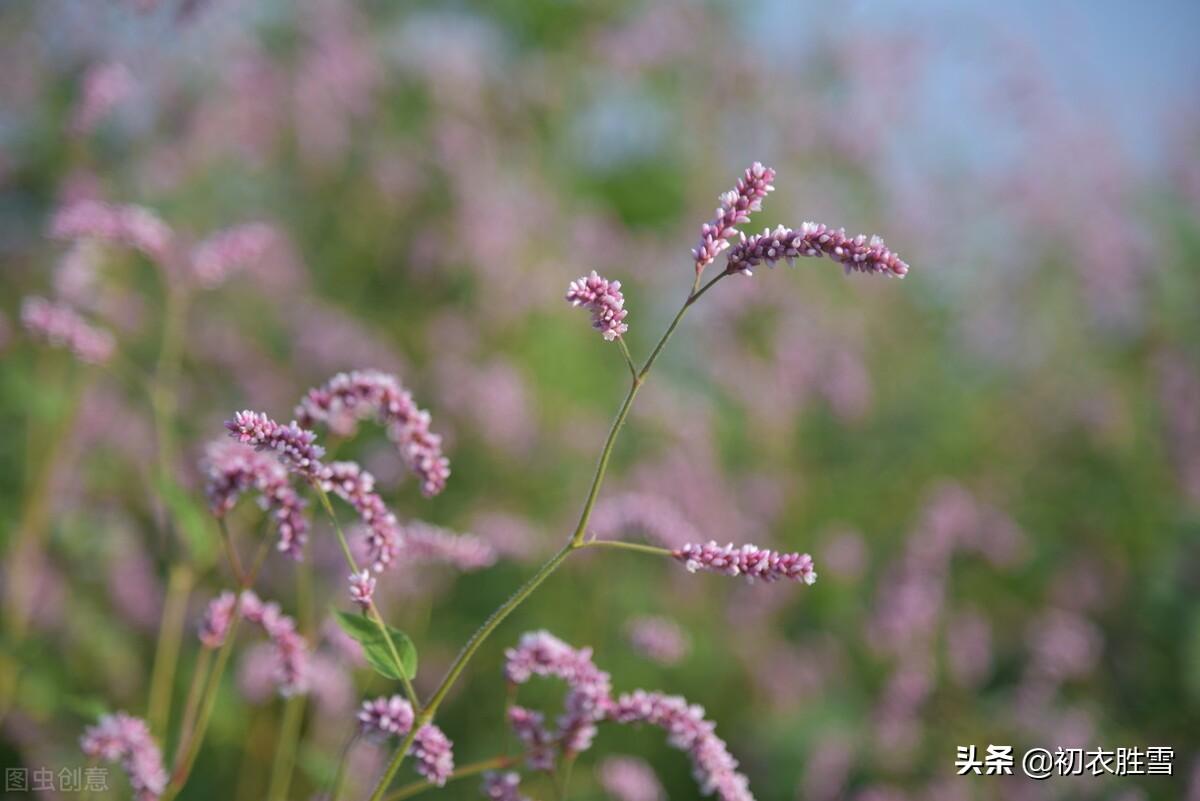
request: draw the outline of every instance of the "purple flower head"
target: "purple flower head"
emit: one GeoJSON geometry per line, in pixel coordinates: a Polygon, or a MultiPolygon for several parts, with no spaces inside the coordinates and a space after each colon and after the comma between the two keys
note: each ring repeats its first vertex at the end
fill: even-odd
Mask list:
{"type": "Polygon", "coordinates": [[[354,507],[367,530],[367,550],[374,570],[380,572],[394,563],[403,546],[403,537],[398,521],[374,490],[375,481],[372,475],[353,462],[334,462],[328,466],[322,486],[327,492],[333,492],[354,507]]]}
{"type": "Polygon", "coordinates": [[[234,271],[251,268],[264,257],[279,240],[279,233],[272,225],[261,222],[252,222],[225,229],[210,236],[192,250],[190,259],[192,273],[201,285],[210,288],[221,285],[234,271]]]}
{"type": "Polygon", "coordinates": [[[304,513],[305,503],[291,485],[287,470],[279,461],[246,445],[225,441],[216,441],[208,446],[202,466],[206,475],[206,493],[212,513],[220,518],[232,509],[241,493],[252,488],[260,492],[260,504],[270,512],[279,534],[278,549],[296,559],[301,559],[309,525],[304,513]]]}
{"type": "Polygon", "coordinates": [[[137,801],[157,801],[166,788],[168,777],[159,747],[155,742],[145,721],[121,712],[111,715],[102,716],[97,724],[85,730],[80,742],[83,753],[89,758],[113,762],[120,761],[128,776],[137,801]]]}
{"type": "Polygon", "coordinates": [[[496,550],[484,540],[470,534],[458,534],[444,528],[423,521],[415,520],[405,523],[403,537],[403,553],[407,558],[446,562],[463,571],[479,570],[493,565],[497,557],[496,550]]]}
{"type": "Polygon", "coordinates": [[[134,205],[115,205],[92,200],[81,200],[60,208],[52,219],[49,233],[52,238],[66,240],[95,240],[136,250],[161,263],[165,260],[172,243],[173,233],[166,223],[146,208],[134,205]]]}
{"type": "Polygon", "coordinates": [[[428,498],[443,491],[450,472],[449,463],[441,452],[441,437],[430,432],[430,413],[418,408],[412,397],[393,375],[373,370],[363,370],[337,374],[324,385],[311,389],[296,407],[295,413],[301,424],[309,428],[321,421],[341,435],[352,433],[358,420],[374,418],[386,427],[389,437],[397,446],[406,465],[420,480],[422,493],[428,498]]]}
{"type": "MultiPolygon", "coordinates": [[[[415,717],[411,704],[400,695],[364,701],[357,715],[362,733],[367,736],[406,736],[414,725],[415,717]]],[[[452,743],[438,727],[432,724],[426,724],[419,729],[414,739],[410,752],[417,761],[417,771],[430,782],[439,786],[444,785],[454,770],[452,743]]]]}
{"type": "Polygon", "coordinates": [[[729,753],[725,743],[715,733],[715,724],[705,719],[703,707],[691,705],[682,697],[638,690],[632,693],[622,695],[611,704],[608,710],[608,719],[621,724],[649,724],[663,729],[667,734],[670,745],[688,754],[692,762],[694,775],[703,794],[715,793],[723,801],[753,801],[747,778],[736,770],[738,763],[729,753]]]}
{"type": "Polygon", "coordinates": [[[512,770],[507,772],[489,772],[485,774],[481,789],[482,794],[490,801],[530,801],[520,793],[520,775],[512,770]]]}
{"type": "Polygon", "coordinates": [[[600,331],[605,340],[612,341],[627,332],[628,327],[624,322],[628,312],[624,309],[624,297],[620,290],[621,286],[620,281],[610,281],[593,270],[588,276],[584,276],[570,283],[565,298],[572,306],[588,308],[592,314],[594,328],[600,331]]]}
{"type": "Polygon", "coordinates": [[[93,364],[103,364],[111,358],[116,350],[113,337],[105,330],[92,326],[69,306],[51,302],[41,297],[31,296],[24,299],[21,310],[22,324],[29,333],[53,346],[67,348],[82,362],[93,364]]]}
{"type": "Polygon", "coordinates": [[[365,611],[370,608],[376,584],[376,580],[369,570],[364,570],[359,573],[353,574],[349,577],[351,599],[365,611]]]}
{"type": "Polygon", "coordinates": [[[394,695],[390,697],[382,697],[372,700],[364,701],[357,715],[362,733],[368,736],[405,736],[411,730],[415,717],[411,704],[402,696],[394,695]]]}
{"type": "Polygon", "coordinates": [[[526,762],[531,770],[550,771],[554,769],[555,754],[554,750],[555,736],[544,726],[544,714],[513,704],[508,711],[508,723],[526,749],[526,762]]]}
{"type": "Polygon", "coordinates": [[[237,597],[235,593],[226,591],[211,601],[208,606],[202,619],[198,636],[204,646],[211,649],[219,648],[224,642],[233,619],[237,597]]]}
{"type": "Polygon", "coordinates": [[[595,723],[602,718],[611,691],[610,674],[598,669],[592,661],[590,648],[575,649],[544,630],[523,635],[517,647],[506,651],[505,677],[513,684],[523,684],[535,675],[544,677],[553,676],[565,681],[569,688],[564,704],[564,711],[558,721],[558,738],[564,752],[573,755],[589,748],[596,731],[595,723]]]}
{"type": "Polygon", "coordinates": [[[665,791],[650,765],[643,760],[635,757],[618,756],[605,758],[600,764],[597,771],[600,784],[608,794],[621,801],[663,801],[666,797],[665,791]]]}
{"type": "Polygon", "coordinates": [[[819,223],[805,222],[798,230],[779,226],[774,231],[766,230],[761,234],[748,237],[742,234],[739,243],[731,249],[727,258],[726,273],[752,275],[752,268],[763,263],[772,266],[780,260],[786,259],[792,264],[797,257],[813,257],[826,256],[842,264],[846,272],[857,271],[903,277],[908,273],[908,265],[898,255],[888,249],[881,237],[860,235],[849,238],[843,229],[831,229],[819,223]]]}
{"type": "Polygon", "coordinates": [[[273,451],[275,455],[290,471],[298,473],[311,481],[323,481],[328,471],[320,461],[324,454],[324,449],[315,444],[316,433],[302,428],[294,421],[288,425],[282,425],[262,413],[245,410],[235,414],[234,419],[225,423],[225,427],[237,441],[251,446],[260,451],[273,451]]]}
{"type": "Polygon", "coordinates": [[[734,576],[742,575],[752,582],[756,580],[771,582],[786,579],[812,585],[817,579],[810,554],[781,553],[748,544],[738,547],[732,545],[720,546],[713,540],[704,545],[687,544],[671,553],[673,557],[684,564],[690,572],[705,571],[734,576]]]}
{"type": "Polygon", "coordinates": [[[697,275],[723,251],[729,247],[728,239],[739,233],[735,226],[748,223],[751,212],[760,210],[762,199],[775,188],[771,183],[775,176],[774,170],[755,161],[738,181],[735,188],[721,195],[720,204],[712,221],[701,225],[700,245],[692,251],[697,275]]]}

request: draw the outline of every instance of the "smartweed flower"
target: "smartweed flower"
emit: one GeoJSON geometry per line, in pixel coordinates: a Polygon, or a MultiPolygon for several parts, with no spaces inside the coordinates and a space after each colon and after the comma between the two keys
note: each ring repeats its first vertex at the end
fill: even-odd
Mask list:
{"type": "Polygon", "coordinates": [[[738,181],[734,189],[721,195],[720,204],[713,219],[701,226],[700,244],[692,251],[697,276],[724,250],[729,247],[728,239],[739,233],[735,226],[749,222],[750,214],[761,209],[762,200],[775,187],[771,184],[775,176],[774,170],[755,161],[738,181]]]}
{"type": "Polygon", "coordinates": [[[784,579],[813,584],[817,577],[810,554],[781,553],[748,544],[740,546],[729,545],[720,546],[713,540],[704,545],[687,544],[671,553],[673,557],[684,564],[690,572],[704,571],[720,573],[732,576],[744,576],[751,582],[757,580],[772,582],[784,579]]]}
{"type": "Polygon", "coordinates": [[[593,327],[600,332],[605,340],[612,341],[627,332],[629,326],[623,322],[628,314],[624,307],[624,297],[620,290],[622,284],[618,281],[610,281],[593,270],[588,276],[584,276],[570,283],[566,295],[566,300],[573,306],[586,308],[592,312],[593,327]]]}
{"type": "Polygon", "coordinates": [[[122,712],[102,716],[97,724],[85,730],[80,743],[83,753],[91,759],[113,762],[119,761],[127,774],[137,801],[157,801],[166,788],[168,777],[159,747],[155,742],[145,721],[122,712]]]}
{"type": "Polygon", "coordinates": [[[40,297],[31,296],[24,299],[21,311],[22,324],[29,333],[53,346],[64,347],[70,350],[79,361],[90,364],[104,364],[112,358],[116,348],[114,339],[107,331],[94,327],[67,305],[52,302],[40,297]]]}

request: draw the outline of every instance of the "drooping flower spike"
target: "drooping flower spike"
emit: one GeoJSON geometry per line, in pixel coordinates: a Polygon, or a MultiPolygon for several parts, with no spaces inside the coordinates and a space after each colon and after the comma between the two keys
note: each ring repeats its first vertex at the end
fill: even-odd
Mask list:
{"type": "Polygon", "coordinates": [[[233,272],[252,267],[267,254],[279,240],[279,233],[270,223],[252,222],[238,225],[216,232],[200,243],[192,250],[190,258],[192,274],[203,287],[211,288],[221,285],[233,272]]]}
{"type": "Polygon", "coordinates": [[[760,210],[763,198],[775,188],[771,183],[775,176],[775,171],[755,161],[738,181],[734,189],[721,195],[720,204],[713,219],[701,226],[700,244],[692,252],[697,276],[724,250],[729,247],[728,239],[740,233],[735,226],[747,223],[752,212],[760,210]]]}
{"type": "Polygon", "coordinates": [[[491,801],[530,801],[520,793],[520,775],[512,770],[507,772],[489,772],[485,774],[481,789],[483,796],[491,801]]]}
{"type": "MultiPolygon", "coordinates": [[[[358,714],[360,730],[366,736],[384,737],[391,736],[404,737],[410,732],[415,721],[415,714],[409,701],[398,695],[364,701],[358,714]]],[[[442,787],[454,772],[453,744],[435,724],[425,724],[418,731],[410,749],[417,762],[417,771],[432,784],[442,787]]]]}
{"type": "Polygon", "coordinates": [[[31,296],[24,299],[21,310],[22,324],[29,333],[51,345],[69,349],[79,361],[90,364],[103,364],[113,357],[116,347],[112,335],[104,330],[93,326],[66,304],[52,302],[40,297],[31,296]]]}
{"type": "Polygon", "coordinates": [[[315,444],[316,433],[302,428],[294,421],[286,426],[279,423],[262,413],[245,410],[236,413],[233,419],[225,423],[225,427],[236,440],[261,451],[272,451],[285,467],[313,482],[326,480],[329,470],[320,462],[325,453],[322,447],[315,444]]]}
{"type": "Polygon", "coordinates": [[[751,582],[758,580],[769,582],[784,580],[799,581],[809,585],[815,583],[817,575],[813,567],[813,560],[809,554],[793,553],[782,553],[748,544],[740,546],[728,545],[720,546],[713,540],[703,545],[689,544],[671,552],[673,557],[684,564],[690,572],[704,571],[719,573],[731,576],[744,576],[751,582]]]}
{"type": "MultiPolygon", "coordinates": [[[[262,628],[274,648],[274,680],[281,696],[287,697],[307,692],[309,682],[310,650],[307,643],[297,630],[294,619],[284,614],[275,602],[265,603],[251,590],[242,592],[240,611],[241,618],[262,628]]],[[[233,592],[226,591],[209,603],[199,628],[199,639],[206,648],[213,649],[221,647],[227,637],[233,620],[237,597],[233,592]]]]}
{"type": "Polygon", "coordinates": [[[909,267],[897,254],[888,249],[881,237],[860,235],[852,237],[847,236],[844,229],[832,229],[818,223],[806,222],[798,229],[790,229],[782,226],[748,237],[743,234],[738,243],[728,252],[726,273],[751,275],[753,267],[764,263],[770,266],[781,260],[792,262],[799,257],[827,257],[842,264],[846,272],[857,271],[903,277],[907,274],[909,267]]]}
{"type": "Polygon", "coordinates": [[[287,469],[277,460],[246,445],[225,441],[217,441],[208,446],[203,464],[206,475],[206,493],[212,513],[219,518],[232,510],[242,492],[252,488],[260,492],[260,504],[270,512],[279,534],[278,549],[297,560],[302,558],[309,525],[304,513],[306,504],[291,485],[287,469]]]}
{"type": "Polygon", "coordinates": [[[81,200],[62,207],[55,214],[51,222],[49,234],[52,238],[66,240],[94,240],[140,251],[152,259],[162,262],[171,248],[173,233],[168,225],[151,210],[135,205],[115,205],[92,200],[81,200]]]}
{"type": "Polygon", "coordinates": [[[379,495],[374,492],[375,480],[372,474],[364,470],[355,462],[334,462],[327,466],[322,486],[328,492],[333,492],[354,507],[368,532],[367,539],[368,553],[374,571],[380,572],[393,565],[403,546],[403,535],[398,521],[379,495]]]}
{"type": "Polygon", "coordinates": [[[340,434],[347,435],[353,432],[357,421],[373,418],[385,426],[389,437],[397,446],[406,465],[420,479],[422,492],[427,498],[442,492],[450,473],[449,462],[442,454],[440,437],[430,431],[431,415],[416,405],[410,392],[404,389],[396,377],[376,370],[360,370],[336,375],[324,385],[311,389],[296,407],[295,413],[301,425],[309,428],[321,421],[340,434]]]}
{"type": "Polygon", "coordinates": [[[593,327],[600,332],[605,340],[612,341],[628,331],[628,326],[624,321],[627,316],[620,281],[611,281],[601,276],[594,270],[589,274],[570,283],[565,298],[572,306],[587,308],[592,314],[593,327]]]}
{"type": "Polygon", "coordinates": [[[90,759],[112,762],[119,761],[127,774],[137,801],[156,801],[165,790],[169,778],[163,763],[161,752],[153,738],[145,721],[122,712],[102,716],[97,724],[86,729],[80,741],[81,750],[90,759]]]}

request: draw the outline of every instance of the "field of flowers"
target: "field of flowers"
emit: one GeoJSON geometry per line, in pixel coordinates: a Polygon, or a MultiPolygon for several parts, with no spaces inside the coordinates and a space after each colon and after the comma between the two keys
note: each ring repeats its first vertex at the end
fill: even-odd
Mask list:
{"type": "MultiPolygon", "coordinates": [[[[853,801],[1200,801],[1200,114],[1183,99],[1142,124],[1136,147],[1050,64],[1047,46],[982,22],[951,42],[911,20],[837,19],[834,4],[803,12],[784,2],[501,0],[450,3],[323,0],[20,0],[0,5],[0,752],[4,798],[272,801],[326,799],[853,801]],[[1038,747],[1082,762],[1041,781],[1024,776],[1021,756],[1038,747]],[[964,148],[949,146],[947,117],[969,120],[964,148]],[[1011,746],[1016,764],[994,772],[988,746],[1011,746]]],[[[1159,9],[1164,29],[1196,23],[1159,9]]],[[[1173,79],[1196,96],[1200,74],[1173,79]]]]}

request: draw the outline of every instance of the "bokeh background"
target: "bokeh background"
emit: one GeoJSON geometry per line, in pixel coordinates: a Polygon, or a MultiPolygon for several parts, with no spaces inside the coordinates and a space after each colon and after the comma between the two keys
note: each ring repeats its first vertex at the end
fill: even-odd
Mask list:
{"type": "MultiPolygon", "coordinates": [[[[694,535],[812,552],[821,578],[815,586],[750,586],[631,553],[573,558],[484,648],[440,716],[462,763],[504,748],[502,653],[525,630],[544,627],[594,652],[619,689],[664,688],[704,705],[763,800],[1200,799],[1200,123],[1196,7],[1193,3],[845,3],[521,0],[439,3],[41,0],[0,5],[0,515],[5,539],[5,664],[21,666],[3,710],[0,764],[56,767],[81,764],[76,738],[100,708],[145,713],[165,599],[174,593],[183,636],[174,694],[177,716],[197,648],[192,629],[206,601],[226,585],[196,463],[234,409],[255,408],[286,419],[304,390],[344,368],[393,370],[432,414],[454,467],[446,493],[424,501],[377,430],[336,446],[377,473],[396,512],[485,537],[503,556],[487,571],[401,570],[380,583],[388,616],[418,642],[427,692],[468,634],[569,533],[627,377],[619,353],[561,301],[566,282],[594,268],[624,283],[633,352],[645,355],[687,290],[697,229],[743,168],[758,158],[779,172],[758,225],[814,220],[882,236],[913,266],[904,282],[852,275],[816,260],[725,281],[689,315],[635,408],[597,514],[603,533],[662,542],[694,535]],[[54,210],[86,197],[147,206],[186,243],[252,220],[270,225],[272,248],[211,289],[127,249],[70,246],[46,236],[54,210]],[[1173,777],[954,778],[955,746],[1173,747],[1173,777]],[[20,302],[30,294],[67,300],[118,340],[120,361],[90,367],[22,332],[20,302]],[[182,326],[177,359],[159,355],[172,319],[182,326]],[[169,413],[156,433],[153,398],[169,413]],[[138,373],[157,375],[149,399],[138,373]]],[[[323,677],[308,711],[290,798],[312,798],[329,778],[359,699],[391,688],[345,659],[320,619],[343,600],[344,574],[331,533],[318,519],[310,547],[323,677]]],[[[257,682],[254,651],[239,649],[187,798],[262,799],[284,706],[257,682]]],[[[574,771],[572,799],[618,798],[616,754],[645,759],[672,800],[697,797],[686,760],[653,731],[605,731],[574,771]]],[[[262,589],[294,614],[301,599],[293,563],[272,559],[262,589]]],[[[364,793],[381,755],[356,749],[349,783],[364,793]]],[[[248,502],[232,521],[245,546],[264,534],[248,502]]],[[[447,786],[440,798],[479,797],[473,781],[447,786]]],[[[556,690],[533,690],[553,709],[556,690]]]]}

